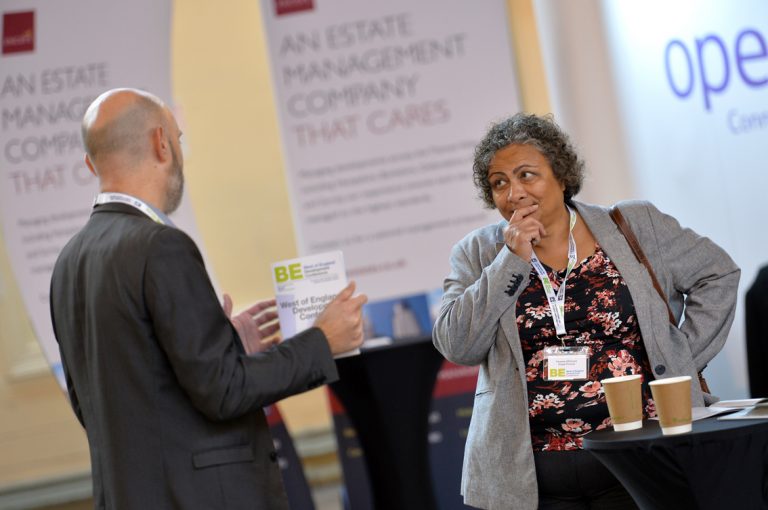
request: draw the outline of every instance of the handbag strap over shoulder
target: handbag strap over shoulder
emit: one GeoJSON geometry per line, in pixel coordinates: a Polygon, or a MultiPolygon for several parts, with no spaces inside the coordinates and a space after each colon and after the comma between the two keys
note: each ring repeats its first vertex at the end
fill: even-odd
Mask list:
{"type": "Polygon", "coordinates": [[[654,271],[642,249],[634,233],[621,212],[618,207],[613,206],[610,211],[610,216],[624,236],[637,259],[646,269],[651,278],[654,287],[663,300],[667,308],[670,323],[677,326],[677,323],[669,305],[667,298],[658,281],[654,271]]]}
{"type": "MultiPolygon", "coordinates": [[[[618,207],[615,206],[610,209],[610,216],[624,236],[637,259],[646,269],[651,278],[654,288],[663,300],[667,308],[670,323],[677,327],[677,322],[675,319],[666,296],[661,287],[651,266],[630,226],[626,221],[618,207]]],[[[697,373],[701,389],[706,393],[711,393],[706,380],[702,373],[703,369],[697,373]]]]}

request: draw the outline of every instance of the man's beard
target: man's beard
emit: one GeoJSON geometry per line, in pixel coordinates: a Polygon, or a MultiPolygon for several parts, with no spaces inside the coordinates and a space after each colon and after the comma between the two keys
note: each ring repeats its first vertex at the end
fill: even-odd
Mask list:
{"type": "Polygon", "coordinates": [[[168,215],[172,213],[179,207],[183,194],[184,182],[183,167],[172,144],[170,144],[172,159],[172,164],[170,170],[171,174],[168,182],[168,186],[166,192],[164,213],[168,215]]]}

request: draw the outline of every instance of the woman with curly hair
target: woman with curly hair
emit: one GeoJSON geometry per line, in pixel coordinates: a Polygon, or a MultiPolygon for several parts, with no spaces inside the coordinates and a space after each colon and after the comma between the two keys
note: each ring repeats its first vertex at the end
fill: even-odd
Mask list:
{"type": "Polygon", "coordinates": [[[686,228],[645,201],[622,202],[616,206],[640,242],[666,298],[654,288],[650,274],[635,255],[606,208],[574,201],[583,181],[584,165],[564,132],[550,118],[521,113],[492,126],[474,152],[474,180],[484,203],[500,212],[503,221],[473,231],[453,247],[441,310],[433,331],[434,344],[447,359],[458,364],[481,366],[464,458],[462,492],[466,504],[487,509],[610,509],[637,508],[629,495],[613,475],[581,447],[584,435],[611,425],[601,380],[621,375],[641,374],[645,418],[656,415],[648,384],[653,378],[692,375],[692,405],[714,401],[700,386],[697,375],[722,348],[734,316],[739,268],[718,245],[686,228]]]}

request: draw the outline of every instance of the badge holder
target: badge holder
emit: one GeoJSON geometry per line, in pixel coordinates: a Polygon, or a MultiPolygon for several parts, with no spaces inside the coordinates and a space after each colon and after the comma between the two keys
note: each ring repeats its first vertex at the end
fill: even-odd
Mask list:
{"type": "Polygon", "coordinates": [[[543,379],[549,381],[579,381],[588,379],[589,369],[589,348],[586,346],[551,346],[544,349],[543,374],[543,379]]]}

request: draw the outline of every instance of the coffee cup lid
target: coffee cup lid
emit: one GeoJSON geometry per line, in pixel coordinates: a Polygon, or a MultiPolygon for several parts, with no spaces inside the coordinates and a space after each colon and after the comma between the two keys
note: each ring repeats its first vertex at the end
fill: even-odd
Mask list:
{"type": "Polygon", "coordinates": [[[623,382],[629,381],[641,378],[642,376],[638,374],[628,375],[610,378],[604,379],[600,381],[603,384],[607,384],[623,382]]]}

